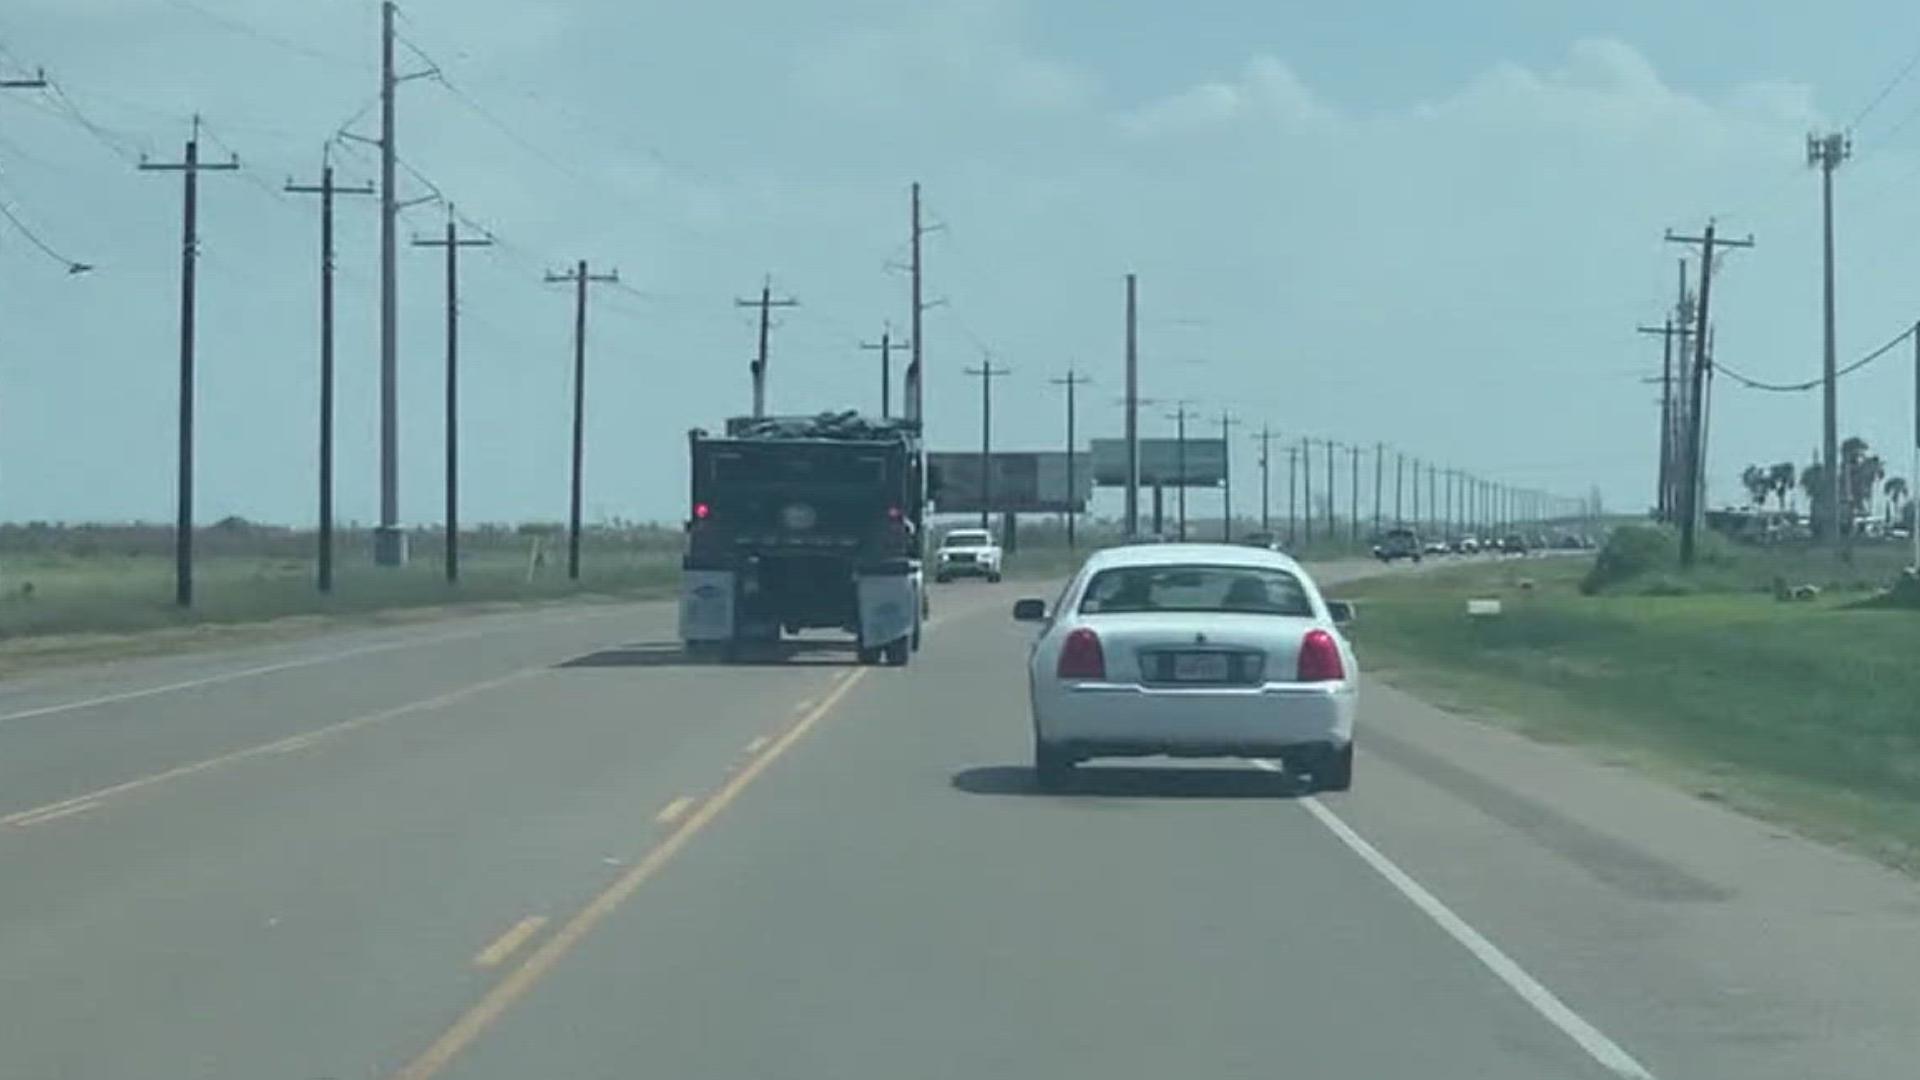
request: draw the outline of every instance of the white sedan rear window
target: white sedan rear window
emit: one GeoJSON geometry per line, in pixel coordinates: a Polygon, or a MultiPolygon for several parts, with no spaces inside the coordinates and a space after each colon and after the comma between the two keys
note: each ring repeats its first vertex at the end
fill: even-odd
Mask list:
{"type": "Polygon", "coordinates": [[[1091,580],[1080,605],[1081,613],[1204,612],[1233,612],[1308,617],[1315,615],[1306,590],[1297,577],[1287,571],[1267,568],[1196,565],[1122,567],[1101,571],[1091,580]]]}

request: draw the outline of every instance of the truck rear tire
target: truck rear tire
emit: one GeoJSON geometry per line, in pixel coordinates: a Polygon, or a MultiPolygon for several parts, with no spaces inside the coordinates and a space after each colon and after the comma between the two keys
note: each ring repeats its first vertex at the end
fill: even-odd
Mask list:
{"type": "Polygon", "coordinates": [[[882,648],[884,661],[887,666],[898,667],[906,666],[909,662],[912,649],[911,638],[903,637],[889,643],[882,648]]]}
{"type": "Polygon", "coordinates": [[[882,651],[880,648],[857,647],[857,659],[859,664],[869,666],[879,663],[882,651]]]}

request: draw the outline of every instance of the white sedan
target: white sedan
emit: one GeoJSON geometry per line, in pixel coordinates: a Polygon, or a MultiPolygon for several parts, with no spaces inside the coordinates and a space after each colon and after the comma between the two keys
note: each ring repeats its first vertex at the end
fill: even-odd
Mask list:
{"type": "Polygon", "coordinates": [[[1346,790],[1351,786],[1358,669],[1352,648],[1340,629],[1353,615],[1350,605],[1325,600],[1307,573],[1286,554],[1240,546],[1181,544],[1116,547],[1092,555],[1065,587],[1052,611],[1041,599],[1020,600],[1014,618],[1043,623],[1029,660],[1035,770],[1042,787],[1059,786],[1081,760],[1102,756],[1278,757],[1288,772],[1307,773],[1318,790],[1346,790]]]}

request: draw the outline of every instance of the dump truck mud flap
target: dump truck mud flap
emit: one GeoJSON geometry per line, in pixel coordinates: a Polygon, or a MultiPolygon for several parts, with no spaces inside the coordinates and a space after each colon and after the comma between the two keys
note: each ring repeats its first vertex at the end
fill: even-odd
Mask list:
{"type": "Polygon", "coordinates": [[[856,580],[860,618],[860,645],[864,648],[875,648],[912,635],[918,622],[920,607],[920,573],[916,570],[908,573],[860,574],[856,580]]]}
{"type": "Polygon", "coordinates": [[[736,589],[734,572],[715,570],[688,570],[683,572],[683,584],[679,616],[680,636],[684,642],[722,642],[732,640],[734,634],[736,589]]]}

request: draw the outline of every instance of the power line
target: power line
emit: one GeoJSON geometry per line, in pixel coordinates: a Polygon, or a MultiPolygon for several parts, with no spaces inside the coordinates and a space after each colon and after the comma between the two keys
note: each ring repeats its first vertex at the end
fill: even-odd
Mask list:
{"type": "Polygon", "coordinates": [[[228,15],[211,10],[191,0],[165,0],[169,5],[191,13],[228,31],[306,58],[357,72],[370,70],[367,65],[325,52],[270,32],[228,15]]]}
{"type": "Polygon", "coordinates": [[[1900,85],[1920,66],[1920,50],[1916,50],[1913,54],[1854,117],[1847,126],[1851,129],[1856,127],[1871,113],[1900,85]]]}
{"type": "MultiPolygon", "coordinates": [[[[1823,377],[1799,383],[1787,384],[1771,383],[1751,378],[1730,368],[1723,362],[1716,360],[1713,366],[1747,388],[1773,392],[1802,392],[1820,387],[1825,382],[1823,377]]],[[[1910,327],[1897,336],[1861,358],[1837,370],[1834,377],[1841,377],[1861,369],[1872,363],[1913,337],[1916,327],[1910,327]]]]}
{"type": "Polygon", "coordinates": [[[49,245],[26,224],[5,199],[0,198],[0,216],[4,216],[14,227],[25,238],[46,257],[65,266],[69,274],[83,274],[95,268],[91,265],[69,258],[49,245]]]}

